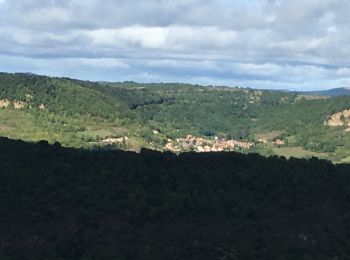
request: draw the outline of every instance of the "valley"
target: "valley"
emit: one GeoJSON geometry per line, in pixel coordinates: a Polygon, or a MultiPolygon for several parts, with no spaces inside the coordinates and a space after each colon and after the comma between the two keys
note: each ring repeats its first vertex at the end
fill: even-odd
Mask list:
{"type": "Polygon", "coordinates": [[[20,73],[14,74],[0,73],[0,135],[15,139],[30,141],[46,140],[50,143],[58,142],[67,147],[94,149],[118,149],[136,151],[145,148],[178,153],[187,151],[204,152],[237,151],[244,153],[257,153],[267,156],[273,155],[304,158],[317,157],[343,163],[350,155],[350,133],[348,129],[349,120],[350,96],[322,96],[282,91],[273,91],[234,87],[216,87],[182,84],[141,84],[133,82],[111,83],[101,83],[62,78],[56,78],[20,73]]]}

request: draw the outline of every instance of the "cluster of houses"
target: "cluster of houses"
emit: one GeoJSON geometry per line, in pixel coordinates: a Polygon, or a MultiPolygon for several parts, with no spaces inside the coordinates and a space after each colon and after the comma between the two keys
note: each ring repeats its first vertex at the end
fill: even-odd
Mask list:
{"type": "Polygon", "coordinates": [[[185,138],[178,138],[174,140],[168,139],[166,146],[165,144],[165,149],[170,151],[177,152],[188,150],[199,152],[213,152],[230,151],[240,149],[249,149],[255,144],[251,142],[246,142],[233,140],[222,138],[215,137],[214,139],[207,139],[200,137],[196,137],[188,134],[185,138]]]}
{"type": "Polygon", "coordinates": [[[100,142],[104,144],[116,144],[126,142],[129,138],[126,136],[122,137],[116,138],[111,137],[101,140],[100,142]]]}

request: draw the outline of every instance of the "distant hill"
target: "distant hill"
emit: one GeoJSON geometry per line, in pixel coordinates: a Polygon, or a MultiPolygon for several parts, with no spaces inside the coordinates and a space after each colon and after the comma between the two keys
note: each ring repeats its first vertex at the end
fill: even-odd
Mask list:
{"type": "Polygon", "coordinates": [[[59,142],[64,146],[94,149],[102,147],[109,149],[118,149],[138,151],[142,148],[179,152],[194,151],[199,152],[222,151],[239,151],[243,153],[256,152],[263,155],[277,155],[289,157],[313,157],[326,158],[336,162],[350,162],[350,138],[349,127],[344,125],[331,126],[324,123],[333,115],[350,108],[350,96],[332,96],[326,99],[316,97],[314,92],[310,98],[305,95],[284,91],[257,90],[249,88],[215,87],[176,83],[157,83],[141,84],[130,81],[119,83],[85,81],[67,78],[40,76],[28,73],[0,73],[0,135],[15,139],[30,141],[46,140],[50,143],[59,142]]]}
{"type": "Polygon", "coordinates": [[[328,97],[345,96],[349,96],[350,94],[350,88],[333,88],[335,89],[331,89],[322,91],[316,91],[302,92],[298,92],[298,94],[313,96],[321,96],[328,97]]]}

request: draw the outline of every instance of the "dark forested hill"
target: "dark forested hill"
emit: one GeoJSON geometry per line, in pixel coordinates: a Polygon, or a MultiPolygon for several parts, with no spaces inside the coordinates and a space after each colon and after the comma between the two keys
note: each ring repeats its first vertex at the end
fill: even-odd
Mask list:
{"type": "Polygon", "coordinates": [[[350,188],[350,165],[337,165],[321,160],[289,159],[275,157],[265,158],[256,154],[245,155],[238,153],[188,153],[179,155],[143,150],[139,153],[100,150],[92,151],[61,147],[58,143],[49,146],[47,142],[32,144],[0,138],[0,260],[20,260],[139,259],[161,260],[166,259],[243,259],[348,259],[350,252],[350,188]]]}
{"type": "Polygon", "coordinates": [[[244,153],[255,152],[265,155],[282,155],[288,157],[317,157],[330,159],[336,162],[350,162],[350,113],[346,113],[350,106],[350,96],[325,98],[278,91],[255,90],[246,88],[212,87],[184,84],[139,84],[134,82],[114,83],[84,81],[65,78],[56,78],[27,74],[12,74],[0,73],[0,135],[30,141],[46,140],[52,143],[58,140],[63,146],[92,148],[105,147],[109,149],[118,149],[138,151],[143,147],[158,150],[170,150],[175,152],[192,151],[239,151],[244,153]]]}

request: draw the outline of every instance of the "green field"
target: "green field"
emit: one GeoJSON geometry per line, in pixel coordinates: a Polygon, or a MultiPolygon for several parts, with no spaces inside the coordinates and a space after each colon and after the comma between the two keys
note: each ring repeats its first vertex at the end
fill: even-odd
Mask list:
{"type": "Polygon", "coordinates": [[[299,147],[282,147],[280,148],[274,148],[272,149],[275,154],[281,156],[283,156],[287,158],[293,157],[298,158],[309,158],[314,157],[323,158],[327,158],[327,154],[325,153],[319,153],[306,150],[303,149],[299,147]]]}

